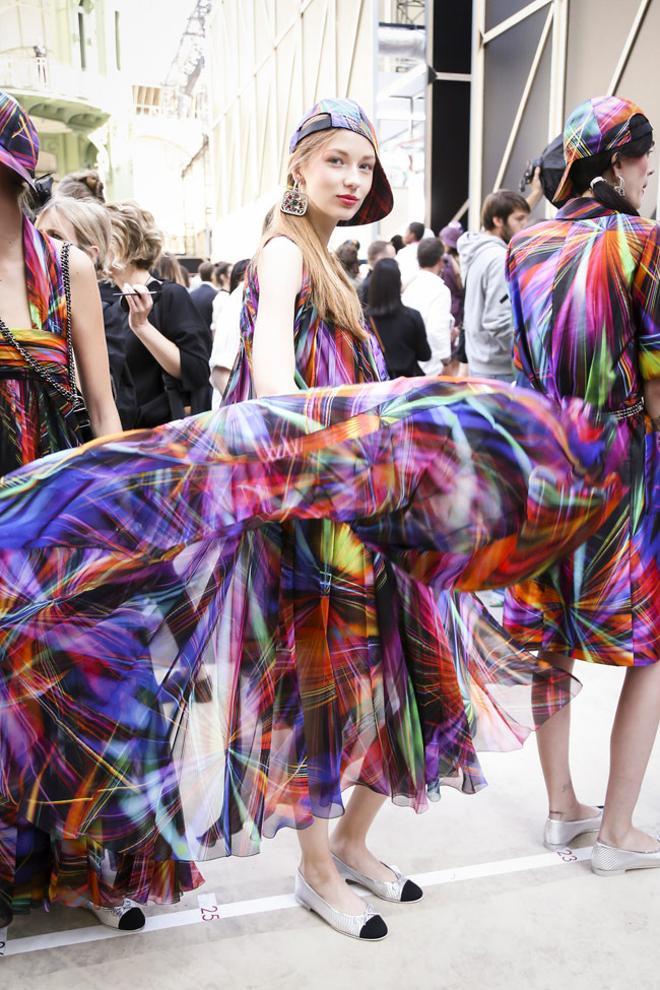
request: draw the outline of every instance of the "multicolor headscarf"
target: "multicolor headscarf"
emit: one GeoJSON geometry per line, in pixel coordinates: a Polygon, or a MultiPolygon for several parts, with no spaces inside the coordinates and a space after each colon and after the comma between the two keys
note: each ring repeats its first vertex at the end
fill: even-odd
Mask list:
{"type": "Polygon", "coordinates": [[[349,220],[340,220],[338,225],[349,226],[366,224],[382,219],[390,213],[393,207],[393,196],[390,184],[380,161],[378,142],[374,127],[364,111],[355,101],[347,99],[328,98],[321,100],[304,115],[290,140],[289,151],[293,152],[300,142],[310,135],[324,130],[337,129],[346,129],[363,136],[371,143],[376,154],[372,188],[354,217],[349,220]]]}
{"type": "Polygon", "coordinates": [[[35,128],[30,118],[20,106],[15,99],[0,89],[0,163],[12,170],[33,187],[35,186],[35,173],[39,152],[39,139],[35,128]]]}
{"type": "Polygon", "coordinates": [[[553,198],[554,203],[561,204],[576,194],[569,172],[575,161],[596,156],[606,151],[612,151],[651,132],[652,128],[641,108],[632,101],[614,96],[592,98],[579,105],[570,115],[565,125],[563,138],[566,167],[553,198]],[[633,117],[643,118],[636,127],[630,127],[633,117]]]}

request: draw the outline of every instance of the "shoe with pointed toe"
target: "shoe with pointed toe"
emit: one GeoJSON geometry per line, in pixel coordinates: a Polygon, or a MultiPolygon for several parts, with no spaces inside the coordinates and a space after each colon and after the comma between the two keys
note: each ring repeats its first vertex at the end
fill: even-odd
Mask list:
{"type": "Polygon", "coordinates": [[[423,896],[423,889],[399,872],[398,867],[384,864],[394,875],[394,879],[390,881],[381,881],[366,876],[351,867],[333,854],[333,859],[339,873],[347,882],[357,884],[368,890],[376,896],[387,901],[399,903],[411,903],[421,900],[423,896]]]}
{"type": "Polygon", "coordinates": [[[544,846],[553,851],[566,846],[579,836],[591,832],[597,832],[600,828],[602,821],[602,808],[600,808],[597,815],[593,817],[571,821],[556,820],[548,817],[545,824],[544,835],[544,846]]]}
{"type": "Polygon", "coordinates": [[[294,895],[296,899],[305,909],[315,913],[337,932],[358,939],[368,941],[378,941],[384,939],[388,933],[387,927],[382,917],[374,911],[371,905],[365,903],[365,911],[359,915],[346,914],[335,909],[316,892],[304,878],[301,873],[297,870],[294,886],[294,895]]]}

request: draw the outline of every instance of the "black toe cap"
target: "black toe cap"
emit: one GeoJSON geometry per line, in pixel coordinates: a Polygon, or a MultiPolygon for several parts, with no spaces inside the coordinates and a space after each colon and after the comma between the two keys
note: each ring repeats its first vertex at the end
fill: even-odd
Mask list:
{"type": "Polygon", "coordinates": [[[137,907],[131,907],[120,919],[118,927],[120,931],[136,931],[142,929],[146,922],[145,916],[141,909],[137,907]]]}
{"type": "Polygon", "coordinates": [[[401,902],[413,902],[422,899],[423,895],[423,890],[411,880],[407,880],[403,887],[401,894],[401,902]]]}
{"type": "Polygon", "coordinates": [[[361,930],[359,935],[360,939],[371,940],[383,939],[387,935],[388,930],[383,918],[379,915],[375,915],[368,920],[361,930]]]}

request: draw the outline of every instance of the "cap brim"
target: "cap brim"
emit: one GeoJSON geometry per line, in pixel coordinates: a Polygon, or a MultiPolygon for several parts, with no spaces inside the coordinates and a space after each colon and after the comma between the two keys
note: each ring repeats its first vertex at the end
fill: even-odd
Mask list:
{"type": "Polygon", "coordinates": [[[393,208],[394,200],[391,186],[379,159],[377,159],[374,168],[372,188],[356,214],[348,220],[340,220],[337,226],[357,226],[376,222],[389,215],[393,208]]]}
{"type": "Polygon", "coordinates": [[[562,206],[565,202],[575,195],[575,190],[569,174],[573,163],[571,162],[566,167],[562,175],[559,183],[552,197],[552,203],[558,206],[562,206]]]}
{"type": "Polygon", "coordinates": [[[27,169],[18,162],[11,153],[0,146],[0,163],[16,173],[21,178],[29,184],[34,190],[35,186],[35,177],[29,173],[27,169]]]}

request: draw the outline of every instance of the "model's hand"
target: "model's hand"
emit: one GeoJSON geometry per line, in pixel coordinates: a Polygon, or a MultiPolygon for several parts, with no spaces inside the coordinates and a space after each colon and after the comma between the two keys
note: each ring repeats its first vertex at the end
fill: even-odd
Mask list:
{"type": "Polygon", "coordinates": [[[129,310],[129,327],[137,336],[149,324],[148,317],[153,307],[153,299],[147,287],[141,284],[132,285],[125,283],[123,287],[129,310]]]}

